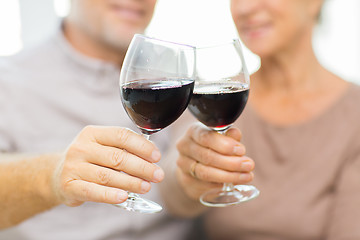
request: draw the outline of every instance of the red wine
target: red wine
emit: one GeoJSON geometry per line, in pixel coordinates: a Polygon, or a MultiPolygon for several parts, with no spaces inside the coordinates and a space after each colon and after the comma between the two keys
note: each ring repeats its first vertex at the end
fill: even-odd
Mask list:
{"type": "Polygon", "coordinates": [[[219,130],[225,129],[239,117],[243,110],[247,102],[249,92],[248,85],[237,83],[222,83],[210,82],[205,84],[204,83],[197,85],[195,89],[188,107],[191,113],[202,123],[211,128],[219,130]]]}
{"type": "Polygon", "coordinates": [[[150,134],[158,131],[166,127],[176,120],[183,112],[186,108],[190,100],[194,86],[194,81],[187,79],[178,79],[152,79],[151,80],[143,79],[132,81],[122,86],[122,97],[124,106],[129,116],[138,127],[145,133],[150,134]]]}

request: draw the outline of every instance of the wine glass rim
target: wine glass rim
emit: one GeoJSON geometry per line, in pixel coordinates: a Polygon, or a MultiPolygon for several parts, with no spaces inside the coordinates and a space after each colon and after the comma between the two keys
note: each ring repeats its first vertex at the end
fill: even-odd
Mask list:
{"type": "Polygon", "coordinates": [[[197,47],[188,44],[180,43],[172,41],[162,39],[141,34],[137,33],[139,34],[134,34],[134,38],[136,37],[140,37],[146,39],[154,40],[166,43],[178,45],[191,48],[195,49],[197,47]]]}
{"type": "Polygon", "coordinates": [[[218,43],[211,44],[207,45],[197,46],[194,48],[199,49],[205,49],[209,48],[220,47],[226,45],[238,43],[240,44],[241,42],[239,38],[235,38],[230,41],[229,41],[218,43]]]}

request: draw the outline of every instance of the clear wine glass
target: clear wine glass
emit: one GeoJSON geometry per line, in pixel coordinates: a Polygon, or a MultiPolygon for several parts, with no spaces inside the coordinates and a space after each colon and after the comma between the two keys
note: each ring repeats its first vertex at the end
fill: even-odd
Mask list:
{"type": "MultiPolygon", "coordinates": [[[[235,122],[242,112],[247,102],[250,85],[250,80],[242,52],[240,42],[237,38],[231,42],[213,46],[196,48],[196,75],[194,92],[188,107],[190,111],[197,119],[208,127],[222,134],[235,122]]],[[[258,196],[259,192],[254,186],[248,185],[237,185],[235,186],[231,183],[224,183],[222,188],[211,190],[203,194],[200,198],[201,203],[207,206],[214,207],[222,207],[235,204],[252,199],[258,196]]]]}
{"type": "MultiPolygon", "coordinates": [[[[120,85],[121,99],[124,107],[129,117],[137,126],[145,138],[149,139],[150,135],[157,132],[173,123],[183,112],[187,107],[193,91],[195,74],[195,48],[191,46],[187,45],[170,42],[145,36],[137,33],[133,38],[125,57],[120,76],[120,85]]],[[[161,211],[162,207],[155,202],[142,198],[137,194],[129,192],[127,201],[116,206],[132,211],[144,213],[152,213],[161,211]]]]}

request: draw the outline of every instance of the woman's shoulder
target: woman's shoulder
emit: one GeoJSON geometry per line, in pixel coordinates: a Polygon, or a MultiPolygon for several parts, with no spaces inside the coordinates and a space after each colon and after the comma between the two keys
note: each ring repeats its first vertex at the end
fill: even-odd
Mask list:
{"type": "Polygon", "coordinates": [[[359,94],[360,90],[360,79],[357,81],[348,81],[349,85],[349,89],[355,91],[357,91],[359,94]]]}
{"type": "Polygon", "coordinates": [[[343,100],[339,102],[338,107],[339,111],[336,112],[340,115],[344,122],[354,127],[357,126],[360,130],[360,124],[359,126],[360,118],[360,86],[358,83],[352,82],[349,85],[348,89],[345,93],[342,99],[343,100]]]}
{"type": "Polygon", "coordinates": [[[355,106],[360,110],[359,106],[360,104],[360,87],[359,83],[353,82],[349,82],[349,86],[347,91],[345,92],[345,96],[344,96],[346,104],[354,105],[355,106]]]}

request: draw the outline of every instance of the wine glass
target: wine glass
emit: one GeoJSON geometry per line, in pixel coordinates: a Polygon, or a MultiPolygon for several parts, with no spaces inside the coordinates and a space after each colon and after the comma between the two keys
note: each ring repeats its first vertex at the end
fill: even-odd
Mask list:
{"type": "MultiPolygon", "coordinates": [[[[249,75],[247,70],[241,48],[240,40],[235,39],[231,42],[213,46],[196,48],[196,75],[194,91],[188,107],[190,111],[197,119],[208,127],[222,134],[235,122],[242,112],[247,102],[248,98],[250,83],[249,75]]],[[[258,196],[259,192],[254,186],[248,185],[237,185],[235,186],[231,183],[224,183],[222,188],[211,190],[203,194],[200,198],[201,203],[207,206],[214,207],[222,207],[235,204],[252,199],[258,196]]]]}
{"type": "MultiPolygon", "coordinates": [[[[129,117],[137,126],[145,138],[149,139],[150,135],[157,132],[173,123],[183,112],[187,107],[193,91],[195,74],[195,48],[191,46],[182,44],[175,43],[153,38],[139,34],[135,34],[133,38],[125,57],[120,76],[120,85],[121,99],[124,107],[129,117]]],[[[115,205],[127,210],[144,213],[152,213],[161,211],[162,207],[155,202],[142,198],[137,194],[129,192],[127,200],[123,203],[115,205]]]]}

